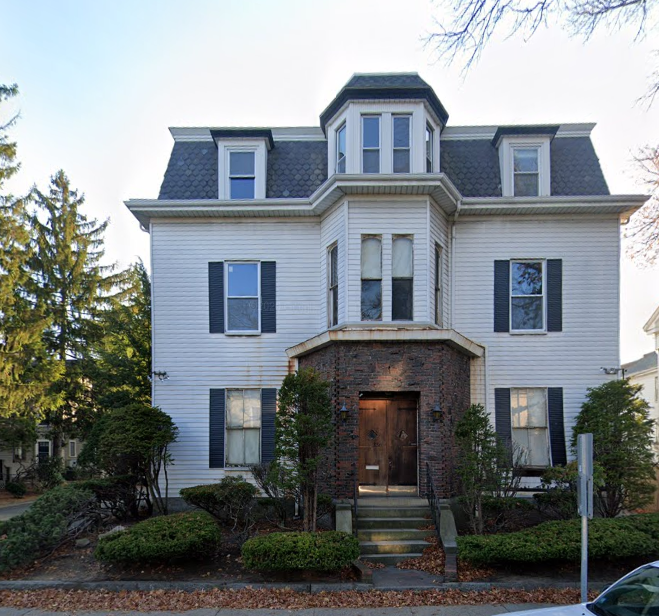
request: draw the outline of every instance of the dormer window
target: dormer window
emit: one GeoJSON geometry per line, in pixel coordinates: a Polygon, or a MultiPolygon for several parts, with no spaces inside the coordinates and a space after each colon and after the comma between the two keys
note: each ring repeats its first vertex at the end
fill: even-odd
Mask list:
{"type": "Polygon", "coordinates": [[[395,115],[392,117],[393,125],[393,173],[409,173],[410,169],[411,121],[411,115],[395,115]]]}
{"type": "Polygon", "coordinates": [[[362,173],[380,173],[380,115],[368,116],[362,116],[362,173]]]}
{"type": "Polygon", "coordinates": [[[336,131],[336,173],[346,173],[346,125],[344,121],[342,126],[336,131]]]}
{"type": "Polygon", "coordinates": [[[229,173],[230,199],[254,199],[255,195],[255,151],[235,151],[229,150],[229,173]]]}
{"type": "Polygon", "coordinates": [[[539,177],[540,179],[539,166],[540,151],[539,147],[519,147],[513,146],[512,150],[513,166],[513,196],[540,196],[539,177]]]}
{"type": "Polygon", "coordinates": [[[425,150],[426,172],[431,174],[433,171],[433,166],[434,138],[434,130],[430,124],[426,124],[425,137],[425,150]]]}

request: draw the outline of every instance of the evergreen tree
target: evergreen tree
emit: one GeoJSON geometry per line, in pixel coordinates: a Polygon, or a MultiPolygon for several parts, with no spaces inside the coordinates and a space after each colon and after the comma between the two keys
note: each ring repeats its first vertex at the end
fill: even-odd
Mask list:
{"type": "MultiPolygon", "coordinates": [[[[31,251],[25,200],[16,198],[4,192],[5,182],[18,171],[19,165],[16,160],[16,143],[9,140],[6,131],[17,121],[15,116],[0,125],[0,417],[9,418],[21,417],[36,421],[45,412],[57,405],[58,398],[50,389],[51,383],[59,377],[58,367],[49,357],[43,341],[43,333],[48,324],[44,311],[35,309],[34,300],[29,292],[30,274],[29,264],[31,251]]],[[[12,98],[18,93],[17,86],[0,86],[0,104],[12,98]]]]}
{"type": "Polygon", "coordinates": [[[35,213],[31,217],[34,251],[32,265],[36,275],[35,293],[38,307],[51,317],[51,324],[45,335],[47,349],[56,359],[64,373],[55,385],[54,391],[62,397],[62,405],[47,417],[58,454],[63,435],[71,436],[84,433],[93,417],[89,376],[90,350],[102,335],[99,318],[120,278],[114,271],[114,266],[102,265],[104,232],[108,224],[107,220],[99,224],[95,219],[88,219],[81,211],[85,199],[71,187],[66,174],[60,170],[51,178],[50,189],[47,194],[34,188],[35,213]]]}

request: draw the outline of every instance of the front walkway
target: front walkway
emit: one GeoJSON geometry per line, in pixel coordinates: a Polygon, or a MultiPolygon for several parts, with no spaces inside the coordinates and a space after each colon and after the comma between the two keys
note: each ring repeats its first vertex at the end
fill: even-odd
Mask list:
{"type": "Polygon", "coordinates": [[[26,499],[18,499],[14,502],[0,504],[0,521],[6,521],[27,511],[37,497],[26,499]]]}

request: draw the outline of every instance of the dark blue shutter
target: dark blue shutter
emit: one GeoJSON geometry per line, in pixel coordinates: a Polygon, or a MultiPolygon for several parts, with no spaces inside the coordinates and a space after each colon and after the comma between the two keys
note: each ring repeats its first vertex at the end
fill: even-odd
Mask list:
{"type": "Polygon", "coordinates": [[[275,445],[275,426],[276,404],[276,389],[267,388],[261,390],[261,410],[262,414],[261,425],[261,462],[266,463],[274,461],[275,445]]]}
{"type": "Polygon", "coordinates": [[[225,389],[210,389],[210,396],[209,423],[209,468],[224,468],[224,445],[225,423],[225,389]]]}
{"type": "Polygon", "coordinates": [[[224,262],[209,262],[208,267],[209,297],[209,329],[210,333],[224,333],[224,262]]]}
{"type": "Polygon", "coordinates": [[[562,331],[562,259],[548,259],[547,264],[547,331],[553,332],[558,331],[562,331]]]}
{"type": "Polygon", "coordinates": [[[512,432],[511,409],[511,394],[509,388],[495,388],[495,430],[498,436],[503,443],[510,451],[512,457],[512,432]]]}
{"type": "Polygon", "coordinates": [[[276,262],[272,261],[261,262],[261,333],[276,333],[276,262]]]}
{"type": "Polygon", "coordinates": [[[508,332],[510,328],[510,261],[494,261],[494,332],[508,332]]]}
{"type": "Polygon", "coordinates": [[[549,431],[552,461],[552,466],[565,465],[567,462],[564,424],[563,388],[557,387],[552,387],[548,389],[548,409],[549,431]]]}

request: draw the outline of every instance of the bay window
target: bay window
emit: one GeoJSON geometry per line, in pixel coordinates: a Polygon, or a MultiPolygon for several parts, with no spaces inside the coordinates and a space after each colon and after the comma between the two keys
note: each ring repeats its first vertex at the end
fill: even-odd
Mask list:
{"type": "Polygon", "coordinates": [[[361,244],[361,321],[382,321],[382,259],[381,236],[363,236],[361,244]]]}
{"type": "Polygon", "coordinates": [[[393,125],[393,173],[410,173],[411,119],[411,115],[394,115],[392,119],[393,125]]]}
{"type": "Polygon", "coordinates": [[[380,116],[372,116],[362,116],[362,173],[380,173],[380,116]]]}
{"type": "Polygon", "coordinates": [[[413,239],[409,236],[394,236],[392,247],[392,320],[413,320],[413,239]]]}

